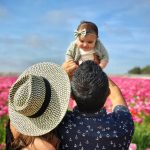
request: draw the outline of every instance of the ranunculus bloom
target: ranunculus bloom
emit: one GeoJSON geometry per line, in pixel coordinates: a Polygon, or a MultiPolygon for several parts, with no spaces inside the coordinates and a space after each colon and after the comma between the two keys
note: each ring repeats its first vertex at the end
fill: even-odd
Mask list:
{"type": "Polygon", "coordinates": [[[129,150],[136,150],[137,149],[137,145],[133,143],[131,143],[129,147],[129,150]]]}

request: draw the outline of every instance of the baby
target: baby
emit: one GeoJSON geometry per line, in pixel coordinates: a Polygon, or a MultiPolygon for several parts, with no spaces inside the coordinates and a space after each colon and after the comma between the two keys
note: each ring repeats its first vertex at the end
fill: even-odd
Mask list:
{"type": "Polygon", "coordinates": [[[74,32],[75,40],[72,42],[71,43],[67,50],[66,55],[66,61],[71,61],[71,60],[78,65],[79,65],[84,61],[88,60],[92,60],[96,62],[102,69],[105,68],[108,63],[109,59],[108,53],[104,46],[103,45],[98,38],[98,28],[94,23],[87,21],[82,21],[77,28],[78,29],[74,32]]]}

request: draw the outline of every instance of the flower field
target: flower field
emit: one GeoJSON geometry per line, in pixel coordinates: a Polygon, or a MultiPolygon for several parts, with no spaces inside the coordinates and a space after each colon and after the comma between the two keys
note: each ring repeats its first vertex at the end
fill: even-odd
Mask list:
{"type": "MultiPolygon", "coordinates": [[[[137,78],[119,77],[111,77],[112,80],[120,87],[129,107],[129,109],[133,117],[135,124],[135,131],[132,142],[133,144],[134,142],[133,147],[131,146],[132,150],[138,149],[136,150],[145,150],[149,148],[150,148],[150,79],[137,78]]],[[[8,113],[7,103],[8,101],[8,94],[11,84],[16,81],[16,77],[11,76],[9,77],[0,77],[0,148],[1,150],[4,145],[5,139],[5,124],[8,113]]],[[[111,102],[108,101],[106,105],[107,105],[108,111],[111,106],[111,102]]],[[[72,104],[73,103],[69,104],[72,105],[72,104]]]]}
{"type": "Polygon", "coordinates": [[[1,76],[0,79],[0,150],[4,148],[5,136],[5,126],[6,120],[8,113],[8,106],[7,108],[8,96],[9,90],[11,86],[16,80],[17,77],[7,77],[1,76]]]}
{"type": "Polygon", "coordinates": [[[147,115],[147,117],[150,117],[150,79],[142,79],[126,78],[122,78],[112,77],[113,81],[120,87],[124,97],[125,97],[126,100],[129,107],[129,109],[132,114],[134,121],[134,122],[138,123],[142,123],[147,115]]]}

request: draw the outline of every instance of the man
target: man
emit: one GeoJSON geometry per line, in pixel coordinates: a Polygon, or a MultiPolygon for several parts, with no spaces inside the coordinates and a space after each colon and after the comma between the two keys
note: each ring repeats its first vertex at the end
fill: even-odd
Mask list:
{"type": "MultiPolygon", "coordinates": [[[[99,149],[100,150],[105,149],[110,150],[128,150],[134,131],[134,124],[126,103],[118,86],[110,79],[109,80],[107,76],[99,66],[93,61],[85,61],[76,69],[74,73],[71,81],[72,95],[76,101],[77,105],[72,112],[68,112],[59,127],[58,135],[60,135],[61,144],[60,145],[60,149],[71,150],[77,149],[78,150],[95,150],[99,149]],[[112,102],[113,107],[112,108],[112,113],[107,114],[104,105],[107,99],[108,97],[112,102]]],[[[69,74],[69,65],[66,64],[62,66],[66,69],[69,74]]]]}

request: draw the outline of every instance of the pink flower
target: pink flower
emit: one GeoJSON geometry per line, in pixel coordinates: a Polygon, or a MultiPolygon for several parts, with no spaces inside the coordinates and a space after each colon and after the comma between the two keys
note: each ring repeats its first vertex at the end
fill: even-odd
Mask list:
{"type": "Polygon", "coordinates": [[[0,110],[0,117],[1,117],[5,114],[3,110],[0,110]]]}
{"type": "Polygon", "coordinates": [[[131,143],[129,147],[129,150],[136,150],[137,149],[137,145],[133,143],[131,143]]]}
{"type": "Polygon", "coordinates": [[[0,144],[0,149],[4,149],[5,148],[5,144],[0,144]]]}
{"type": "Polygon", "coordinates": [[[3,109],[3,110],[7,115],[8,111],[8,106],[4,106],[3,109]]]}

